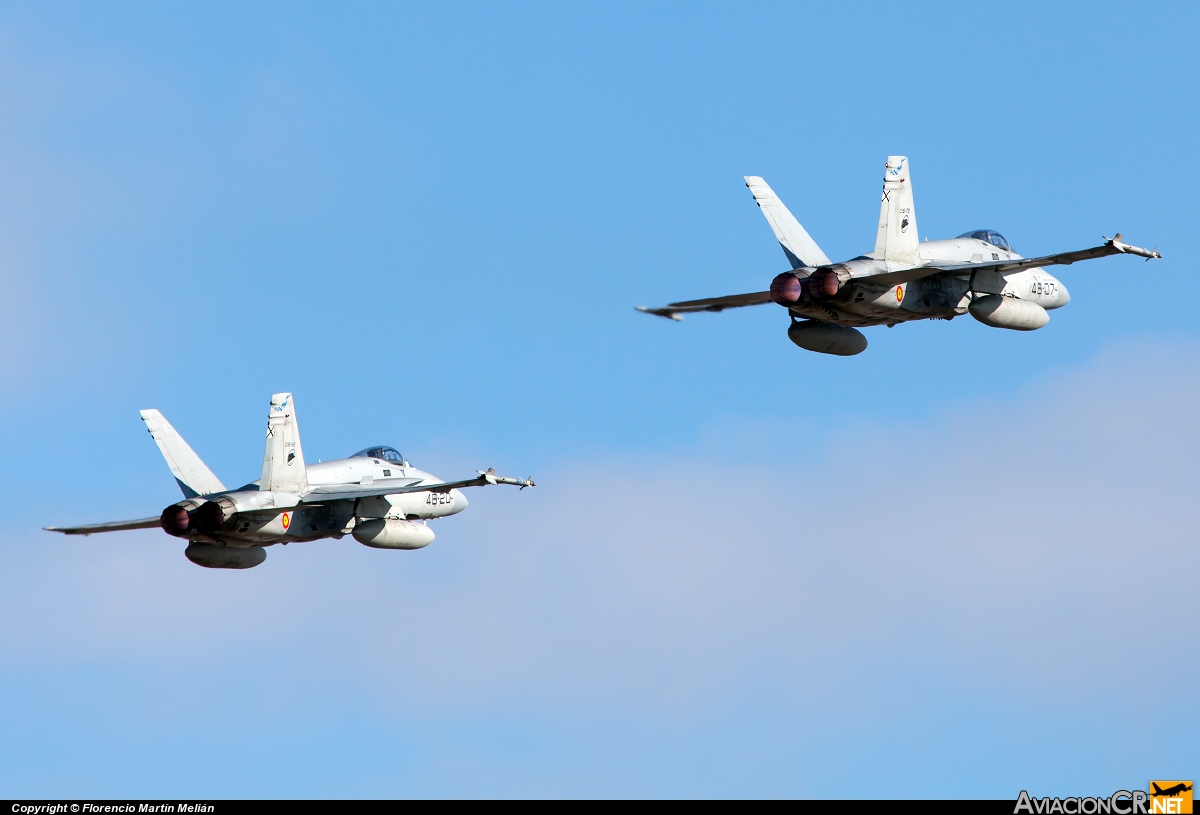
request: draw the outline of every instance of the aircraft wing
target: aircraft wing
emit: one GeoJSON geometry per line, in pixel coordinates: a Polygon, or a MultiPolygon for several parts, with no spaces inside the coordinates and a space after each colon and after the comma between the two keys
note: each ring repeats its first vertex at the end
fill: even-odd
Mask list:
{"type": "Polygon", "coordinates": [[[1156,249],[1150,250],[1122,243],[1119,232],[1114,238],[1097,247],[1045,256],[983,263],[948,264],[934,263],[899,271],[864,277],[855,279],[866,282],[890,285],[904,283],[944,272],[968,273],[982,270],[1004,273],[1054,265],[1069,265],[1076,262],[1118,254],[1131,254],[1149,259],[1162,257],[1156,249]]]}
{"type": "Polygon", "coordinates": [[[653,308],[640,306],[636,307],[638,311],[678,321],[682,319],[682,314],[707,311],[712,312],[719,312],[727,309],[758,305],[772,302],[769,291],[759,292],[672,303],[664,307],[653,308]]]}
{"type": "Polygon", "coordinates": [[[302,499],[302,505],[310,503],[422,492],[446,493],[453,489],[494,484],[511,484],[521,488],[537,486],[532,479],[523,479],[500,476],[496,475],[493,468],[481,473],[476,478],[450,482],[423,482],[410,479],[393,479],[391,484],[380,481],[367,485],[357,484],[321,486],[312,488],[302,499]]]}
{"type": "Polygon", "coordinates": [[[88,535],[98,533],[153,528],[160,528],[160,518],[157,516],[136,520],[111,522],[73,527],[46,527],[45,530],[58,532],[68,535],[88,535]]]}

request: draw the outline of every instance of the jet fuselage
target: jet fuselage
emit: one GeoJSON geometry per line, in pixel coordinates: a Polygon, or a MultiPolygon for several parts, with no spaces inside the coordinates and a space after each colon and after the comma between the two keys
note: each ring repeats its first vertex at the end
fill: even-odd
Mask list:
{"type": "MultiPolygon", "coordinates": [[[[465,510],[469,502],[458,488],[444,492],[419,492],[325,501],[317,505],[290,506],[290,496],[285,494],[263,495],[256,482],[238,489],[194,498],[172,505],[186,511],[225,498],[246,505],[287,509],[273,513],[240,512],[235,529],[209,532],[197,530],[194,526],[177,535],[188,539],[231,546],[256,546],[341,537],[352,532],[358,520],[366,518],[425,520],[453,515],[465,510]]],[[[401,464],[380,458],[355,456],[349,458],[308,465],[306,469],[310,488],[342,486],[403,486],[441,483],[440,479],[405,462],[401,464]]]]}
{"type": "MultiPolygon", "coordinates": [[[[938,274],[905,283],[890,285],[872,284],[860,279],[889,271],[886,262],[860,255],[852,260],[824,267],[804,267],[793,271],[798,274],[815,274],[829,269],[849,277],[834,298],[808,299],[787,307],[795,316],[855,327],[863,327],[925,319],[951,319],[966,313],[974,295],[997,294],[1034,303],[1047,310],[1059,308],[1071,301],[1067,289],[1057,278],[1040,268],[1004,274],[986,270],[938,274]]],[[[942,264],[962,264],[1021,259],[1021,255],[975,238],[960,237],[919,243],[920,261],[942,264]]]]}
{"type": "Polygon", "coordinates": [[[1071,299],[1065,286],[1044,268],[1120,254],[1152,259],[1163,257],[1158,251],[1127,244],[1119,232],[1099,246],[1048,255],[1022,256],[1014,252],[1006,238],[995,230],[977,229],[946,240],[919,241],[910,169],[907,156],[889,156],[885,168],[874,250],[837,264],[830,259],[760,176],[745,176],[745,182],[792,267],[774,277],[767,290],[673,302],[661,307],[637,306],[638,311],[677,321],[687,314],[773,304],[786,308],[792,319],[786,334],[794,344],[811,352],[853,357],[867,348],[867,337],[857,328],[930,319],[949,320],[966,313],[989,327],[1031,332],[1049,324],[1049,311],[1065,306],[1071,299]]]}

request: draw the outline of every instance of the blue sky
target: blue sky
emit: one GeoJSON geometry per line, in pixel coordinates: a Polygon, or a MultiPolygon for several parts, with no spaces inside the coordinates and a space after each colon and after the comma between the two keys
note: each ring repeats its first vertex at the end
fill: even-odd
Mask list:
{"type": "Polygon", "coordinates": [[[953,4],[625,4],[41,5],[0,4],[0,445],[4,458],[0,542],[0,789],[15,795],[846,795],[1096,794],[1196,772],[1196,732],[1195,475],[1200,351],[1189,277],[1198,216],[1187,162],[1195,151],[1198,18],[1192,5],[1024,4],[968,10],[953,4]],[[989,329],[969,319],[868,330],[869,351],[849,360],[804,353],[788,343],[781,313],[764,307],[669,322],[634,313],[632,306],[761,289],[787,265],[741,179],[762,174],[832,258],[871,247],[882,163],[889,153],[910,156],[920,232],[932,238],[995,227],[1024,255],[1091,246],[1104,233],[1163,250],[1164,261],[1111,258],[1062,271],[1073,302],[1030,335],[989,329]],[[308,457],[328,459],[383,442],[445,478],[486,466],[539,479],[537,491],[479,491],[468,514],[437,524],[438,541],[418,553],[377,552],[345,540],[272,550],[264,566],[242,574],[198,570],[157,531],[78,539],[51,538],[40,526],[154,515],[177,494],[136,410],[159,407],[227,484],[257,476],[268,397],[294,391],[308,457]]]}

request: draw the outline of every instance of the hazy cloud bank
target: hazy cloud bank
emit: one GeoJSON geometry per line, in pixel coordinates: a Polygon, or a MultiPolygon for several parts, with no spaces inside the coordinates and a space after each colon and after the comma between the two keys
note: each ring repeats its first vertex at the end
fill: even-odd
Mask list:
{"type": "Polygon", "coordinates": [[[714,428],[711,449],[666,457],[566,460],[533,491],[476,491],[467,515],[438,523],[434,546],[417,553],[381,553],[346,541],[273,548],[264,567],[245,573],[208,572],[186,563],[179,546],[155,532],[65,541],[33,532],[5,541],[0,553],[0,686],[11,703],[1,723],[4,788],[31,796],[70,786],[97,795],[172,794],[837,794],[849,785],[879,795],[1011,795],[1022,787],[1063,794],[1096,793],[1188,770],[1199,756],[1189,737],[1200,721],[1191,679],[1196,673],[1196,520],[1200,348],[1126,347],[998,403],[955,406],[925,422],[851,426],[808,416],[770,428],[714,428]],[[857,774],[863,763],[894,768],[868,779],[857,774]],[[71,721],[72,743],[55,742],[54,730],[71,721]]]}

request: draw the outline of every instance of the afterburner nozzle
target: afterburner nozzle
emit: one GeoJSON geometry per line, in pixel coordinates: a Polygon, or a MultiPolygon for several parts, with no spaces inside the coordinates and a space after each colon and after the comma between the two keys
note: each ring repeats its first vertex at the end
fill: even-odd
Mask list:
{"type": "Polygon", "coordinates": [[[226,497],[215,500],[205,502],[196,509],[192,516],[192,522],[195,528],[206,534],[214,534],[237,512],[226,497]]]}
{"type": "Polygon", "coordinates": [[[787,306],[793,305],[799,301],[803,293],[802,282],[794,272],[784,272],[775,277],[770,286],[770,294],[772,301],[780,305],[787,306]]]}
{"type": "Polygon", "coordinates": [[[809,279],[810,290],[816,295],[828,297],[832,297],[838,293],[840,286],[840,281],[836,272],[829,270],[815,272],[809,279]]]}
{"type": "Polygon", "coordinates": [[[186,507],[177,504],[167,507],[160,516],[160,526],[166,533],[176,537],[186,535],[191,524],[190,515],[186,507]]]}

